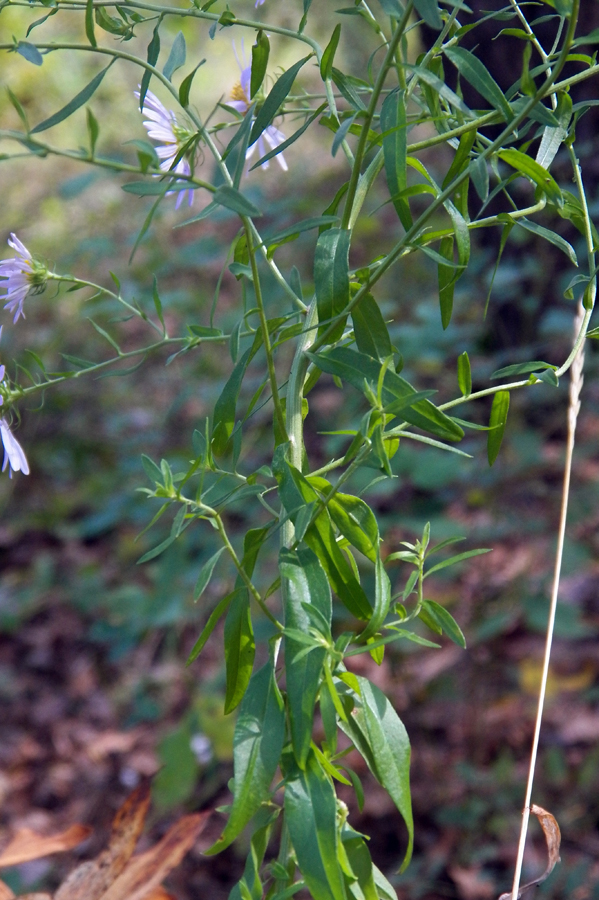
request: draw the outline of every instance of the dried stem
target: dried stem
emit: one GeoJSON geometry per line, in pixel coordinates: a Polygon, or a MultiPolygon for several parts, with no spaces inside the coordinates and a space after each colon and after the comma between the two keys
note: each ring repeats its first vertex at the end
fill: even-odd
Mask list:
{"type": "MultiPolygon", "coordinates": [[[[546,690],[556,611],[564,543],[576,425],[580,406],[580,394],[583,382],[584,351],[581,346],[572,364],[569,397],[566,452],[555,564],[543,667],[532,747],[517,859],[511,896],[512,900],[518,900],[520,880],[529,819],[533,785],[546,690]]],[[[574,323],[574,337],[575,341],[580,330],[586,312],[581,301],[574,323]]]]}

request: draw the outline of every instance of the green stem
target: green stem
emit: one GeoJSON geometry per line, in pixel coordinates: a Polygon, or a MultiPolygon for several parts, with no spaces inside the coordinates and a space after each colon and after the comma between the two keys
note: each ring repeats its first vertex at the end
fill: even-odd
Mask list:
{"type": "Polygon", "coordinates": [[[412,13],[413,5],[412,0],[408,0],[405,10],[401,19],[398,23],[389,43],[385,57],[378,74],[372,93],[363,124],[359,139],[345,202],[341,228],[347,229],[352,216],[352,210],[368,139],[368,134],[387,75],[394,63],[395,51],[404,32],[412,13]]]}
{"type": "Polygon", "coordinates": [[[217,529],[239,575],[254,599],[262,611],[279,631],[283,631],[283,626],[276,618],[268,608],[264,602],[259,592],[243,567],[229,539],[221,517],[215,510],[210,510],[210,516],[214,521],[217,529]]]}
{"type": "Polygon", "coordinates": [[[259,274],[258,270],[250,220],[246,217],[243,217],[247,246],[252,272],[256,303],[258,309],[263,342],[265,350],[269,377],[276,421],[281,435],[286,435],[285,419],[280,400],[273,354],[265,311],[259,274]]]}

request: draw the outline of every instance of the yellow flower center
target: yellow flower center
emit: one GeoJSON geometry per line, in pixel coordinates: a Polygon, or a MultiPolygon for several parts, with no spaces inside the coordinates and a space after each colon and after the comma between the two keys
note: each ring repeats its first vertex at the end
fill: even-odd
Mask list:
{"type": "Polygon", "coordinates": [[[231,91],[231,99],[237,101],[244,101],[247,105],[248,101],[247,96],[240,82],[237,82],[233,87],[231,91]]]}

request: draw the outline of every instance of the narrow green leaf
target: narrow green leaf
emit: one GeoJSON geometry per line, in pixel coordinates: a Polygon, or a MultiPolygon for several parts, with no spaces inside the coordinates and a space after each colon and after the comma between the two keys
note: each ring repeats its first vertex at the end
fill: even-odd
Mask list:
{"type": "Polygon", "coordinates": [[[481,61],[466,49],[458,47],[452,47],[443,51],[447,57],[456,67],[464,79],[470,83],[503,117],[508,122],[512,117],[512,110],[502,90],[481,61]]]}
{"type": "Polygon", "coordinates": [[[158,545],[146,553],[136,561],[138,565],[142,564],[155,558],[163,552],[176,540],[176,536],[171,535],[171,536],[164,540],[158,545]]]}
{"type": "Polygon", "coordinates": [[[441,630],[455,643],[464,649],[466,648],[466,641],[463,632],[451,614],[442,606],[436,602],[431,600],[423,600],[423,607],[433,618],[438,623],[441,630]]]}
{"type": "MultiPolygon", "coordinates": [[[[306,353],[309,357],[321,370],[337,376],[359,390],[364,391],[364,380],[373,385],[377,384],[381,368],[380,364],[366,355],[344,347],[337,347],[318,354],[306,353]]],[[[453,441],[462,440],[464,431],[427,399],[416,400],[414,396],[414,405],[401,410],[403,418],[411,424],[430,432],[441,438],[453,441]]],[[[408,399],[417,392],[404,378],[387,368],[383,385],[383,402],[386,407],[394,401],[408,399]]]]}
{"type": "Polygon", "coordinates": [[[155,482],[162,485],[162,471],[153,461],[150,457],[145,454],[142,454],[141,460],[145,472],[151,482],[155,482]]]}
{"type": "Polygon", "coordinates": [[[185,64],[186,58],[186,43],[183,33],[180,31],[174,39],[168,58],[164,66],[163,71],[164,75],[170,82],[174,73],[185,64]]]}
{"type": "Polygon", "coordinates": [[[563,207],[564,201],[560,188],[548,171],[541,165],[526,154],[514,149],[509,148],[498,152],[498,156],[524,176],[537,185],[558,208],[563,207]]]}
{"type": "Polygon", "coordinates": [[[379,546],[379,531],[375,515],[370,508],[361,498],[351,495],[337,492],[327,505],[333,521],[343,536],[372,562],[376,562],[379,546]]]}
{"type": "Polygon", "coordinates": [[[349,866],[356,880],[364,900],[379,900],[379,894],[374,879],[373,863],[366,843],[362,836],[352,828],[346,822],[341,833],[342,845],[346,853],[349,866]]]}
{"type": "MultiPolygon", "coordinates": [[[[147,61],[150,66],[155,67],[160,53],[160,41],[159,30],[162,20],[162,16],[160,16],[154,28],[152,38],[147,48],[147,61]]],[[[143,107],[152,74],[149,70],[144,68],[144,70],[140,86],[139,109],[143,112],[143,107]]]]}
{"type": "Polygon", "coordinates": [[[275,244],[279,244],[291,238],[293,238],[306,231],[321,227],[324,225],[334,225],[339,223],[339,216],[330,216],[321,216],[308,218],[294,224],[274,234],[264,238],[264,244],[269,247],[275,244]]]}
{"type": "Polygon", "coordinates": [[[438,280],[439,298],[442,326],[445,331],[450,323],[453,309],[453,304],[454,290],[456,278],[455,273],[455,268],[453,264],[453,255],[454,239],[451,235],[442,238],[439,245],[439,255],[451,262],[450,266],[438,264],[438,280]]]}
{"type": "Polygon", "coordinates": [[[274,677],[273,665],[270,661],[252,677],[240,707],[234,734],[234,763],[233,806],[223,834],[213,846],[204,852],[208,855],[213,855],[221,851],[235,839],[266,800],[270,798],[270,786],[278,766],[285,736],[285,715],[283,702],[274,677]]]}
{"type": "Polygon", "coordinates": [[[249,595],[247,589],[238,593],[233,599],[229,608],[225,622],[224,638],[226,673],[226,691],[224,713],[228,714],[240,703],[246,691],[251,677],[255,653],[255,644],[251,618],[249,595]]]}
{"type": "Polygon", "coordinates": [[[7,93],[11,104],[17,113],[27,133],[30,133],[30,128],[24,108],[16,96],[8,86],[7,88],[7,93]]]}
{"type": "Polygon", "coordinates": [[[408,735],[403,724],[384,693],[364,677],[358,676],[360,687],[360,696],[354,695],[355,708],[346,722],[341,721],[340,726],[363,756],[371,772],[383,787],[387,790],[405,821],[408,832],[408,845],[402,866],[402,872],[410,861],[413,844],[413,824],[409,778],[410,758],[410,747],[408,735]]]}
{"type": "Polygon", "coordinates": [[[99,136],[99,125],[90,108],[86,108],[87,129],[90,142],[90,152],[92,157],[94,156],[97,140],[99,136]]]}
{"type": "Polygon", "coordinates": [[[308,756],[305,772],[292,764],[286,773],[285,802],[285,818],[299,867],[313,900],[346,900],[347,896],[338,859],[337,802],[332,782],[322,769],[313,751],[308,756]]]}
{"type": "MultiPolygon", "coordinates": [[[[319,334],[324,332],[333,317],[343,312],[349,302],[350,297],[349,274],[349,250],[351,238],[351,231],[339,228],[332,228],[320,234],[316,247],[314,266],[314,279],[319,321],[324,323],[319,330],[319,334]]],[[[344,321],[339,321],[329,339],[332,342],[339,339],[343,331],[344,321]]]]}
{"type": "Polygon", "coordinates": [[[67,104],[57,112],[33,128],[31,134],[39,133],[48,129],[63,121],[69,117],[89,100],[98,88],[107,72],[114,63],[114,59],[99,73],[67,104]]]}
{"type": "Polygon", "coordinates": [[[458,384],[461,391],[465,397],[469,396],[472,390],[472,383],[470,362],[466,350],[458,358],[457,364],[458,380],[458,384]]]}
{"type": "MultiPolygon", "coordinates": [[[[230,593],[221,599],[211,614],[198,639],[194,645],[190,654],[186,662],[186,666],[189,666],[200,654],[218,622],[227,609],[229,605],[238,591],[236,590],[230,593]]],[[[245,591],[245,587],[238,590],[245,591]]]]}
{"type": "Polygon", "coordinates": [[[214,408],[212,445],[213,451],[216,455],[221,455],[227,452],[229,441],[233,431],[235,420],[236,405],[245,371],[249,362],[251,350],[247,350],[236,364],[217,401],[214,408]]]}
{"type": "Polygon", "coordinates": [[[121,351],[118,345],[115,340],[111,337],[109,333],[100,326],[90,317],[88,317],[88,320],[99,334],[104,337],[120,356],[121,351]]]}
{"type": "Polygon", "coordinates": [[[220,557],[226,548],[222,547],[207,560],[200,571],[195,587],[193,596],[194,602],[197,602],[210,582],[214,569],[220,557]]]}
{"type": "MultiPolygon", "coordinates": [[[[391,584],[388,576],[386,572],[379,552],[377,552],[375,575],[375,604],[372,618],[360,636],[361,642],[373,642],[376,637],[380,637],[379,630],[382,626],[388,614],[391,601],[391,584]]],[[[373,657],[379,665],[382,661],[382,652],[384,652],[384,647],[380,647],[381,654],[380,659],[373,657]]]]}
{"type": "Polygon", "coordinates": [[[267,161],[284,151],[300,137],[308,128],[312,123],[323,111],[328,104],[323,103],[305,122],[298,130],[287,139],[264,155],[251,167],[249,171],[261,166],[267,161]]]}
{"type": "Polygon", "coordinates": [[[155,180],[129,182],[121,186],[122,190],[128,193],[138,196],[158,196],[166,194],[166,192],[178,192],[188,190],[190,186],[187,182],[183,183],[175,183],[169,179],[153,181],[155,180]]]}
{"type": "Polygon", "coordinates": [[[366,106],[358,93],[354,84],[355,79],[348,76],[333,66],[331,73],[332,78],[335,85],[351,107],[358,111],[366,111],[366,106]]]}
{"type": "Polygon", "coordinates": [[[414,5],[418,13],[424,20],[428,26],[435,30],[440,30],[443,26],[443,20],[442,20],[438,5],[437,0],[414,0],[414,5]]]}
{"type": "Polygon", "coordinates": [[[262,212],[238,190],[228,185],[224,185],[217,189],[213,196],[213,202],[236,212],[241,216],[256,217],[261,216],[262,212]]]}
{"type": "Polygon", "coordinates": [[[380,123],[383,134],[382,140],[386,177],[390,195],[399,218],[403,226],[407,230],[412,226],[413,222],[408,201],[405,197],[400,196],[407,188],[407,118],[405,100],[405,90],[395,90],[388,95],[381,108],[380,123]]]}
{"type": "Polygon", "coordinates": [[[494,395],[489,424],[490,430],[487,437],[487,448],[489,465],[492,466],[498,455],[504,435],[508,414],[510,399],[510,395],[509,391],[500,391],[494,395]]]}
{"type": "Polygon", "coordinates": [[[297,62],[281,75],[267,96],[255,119],[250,138],[250,146],[254,143],[272,122],[290,91],[297,74],[305,63],[311,58],[312,53],[297,62]]]}
{"type": "Polygon", "coordinates": [[[551,364],[541,361],[532,361],[523,363],[515,364],[499,369],[493,372],[490,377],[492,379],[507,377],[511,377],[515,375],[527,374],[533,372],[546,369],[553,368],[551,364]]]}
{"type": "Polygon", "coordinates": [[[195,75],[199,69],[206,61],[204,58],[198,64],[183,80],[179,88],[179,102],[183,108],[187,107],[189,103],[189,97],[191,88],[195,75]]]}
{"type": "Polygon", "coordinates": [[[467,559],[490,552],[490,549],[477,549],[475,550],[467,551],[453,556],[435,565],[425,573],[425,579],[429,575],[437,571],[445,568],[467,559]]]}
{"type": "MultiPolygon", "coordinates": [[[[303,604],[313,605],[322,615],[328,626],[328,632],[325,637],[330,637],[330,627],[332,611],[331,596],[326,574],[312,550],[306,549],[294,551],[283,548],[280,554],[279,563],[283,587],[285,627],[307,633],[310,623],[310,618],[303,604]]],[[[312,735],[315,702],[320,684],[323,663],[326,655],[326,648],[318,648],[297,661],[296,656],[302,648],[299,642],[286,635],[285,640],[285,659],[286,685],[292,741],[295,758],[301,769],[305,768],[312,735]]]]}
{"type": "Polygon", "coordinates": [[[329,42],[322,55],[320,66],[320,75],[324,82],[331,77],[335,55],[339,42],[341,30],[341,24],[337,24],[333,32],[329,42]]]}
{"type": "Polygon", "coordinates": [[[91,46],[95,48],[98,45],[95,37],[94,22],[94,18],[93,13],[94,9],[93,0],[86,0],[85,21],[85,29],[86,35],[91,46]]]}
{"type": "MultiPolygon", "coordinates": [[[[472,112],[458,95],[446,85],[442,79],[429,69],[418,66],[405,65],[407,69],[412,69],[415,73],[418,79],[433,90],[433,92],[463,114],[469,118],[473,117],[472,112]]],[[[437,111],[435,108],[434,112],[436,115],[437,111]]]]}
{"type": "Polygon", "coordinates": [[[367,293],[352,310],[351,314],[356,342],[358,349],[369,356],[382,362],[394,354],[388,329],[381,312],[379,305],[371,294],[367,293]]]}
{"type": "Polygon", "coordinates": [[[558,234],[524,217],[517,220],[516,224],[528,231],[541,237],[546,240],[567,255],[571,262],[578,267],[578,262],[576,252],[573,246],[558,234]]]}
{"type": "Polygon", "coordinates": [[[162,326],[163,332],[164,334],[166,331],[162,305],[158,291],[157,280],[156,276],[154,274],[153,279],[153,299],[157,315],[162,326]]]}
{"type": "Polygon", "coordinates": [[[253,99],[262,85],[266,73],[270,51],[270,43],[268,37],[261,28],[257,34],[255,43],[252,47],[252,57],[250,87],[250,98],[253,99]]]}
{"type": "Polygon", "coordinates": [[[26,37],[28,37],[31,31],[35,28],[41,25],[51,17],[59,12],[58,5],[47,14],[39,19],[36,20],[29,25],[26,32],[26,37]]]}
{"type": "MultiPolygon", "coordinates": [[[[230,893],[228,900],[263,900],[264,890],[260,874],[273,826],[279,816],[279,808],[273,812],[263,807],[254,817],[255,829],[251,839],[250,850],[247,856],[242,879],[234,887],[230,893]]],[[[284,879],[288,880],[287,870],[280,866],[284,875],[284,879]]]]}

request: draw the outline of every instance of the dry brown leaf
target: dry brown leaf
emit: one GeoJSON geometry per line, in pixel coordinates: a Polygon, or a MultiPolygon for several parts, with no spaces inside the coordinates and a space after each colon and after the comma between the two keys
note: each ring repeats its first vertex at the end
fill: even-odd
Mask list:
{"type": "Polygon", "coordinates": [[[56,892],[54,900],[99,900],[124,869],[131,857],[143,828],[150,801],[150,780],[144,780],[127,799],[114,818],[108,848],[94,860],[84,862],[71,873],[56,892]]]}
{"type": "Polygon", "coordinates": [[[4,882],[0,881],[0,900],[14,900],[15,895],[11,889],[4,882]]]}
{"type": "Polygon", "coordinates": [[[544,832],[547,845],[548,857],[548,864],[546,869],[541,878],[537,879],[535,883],[540,883],[546,879],[560,860],[559,852],[561,841],[561,833],[557,821],[553,815],[539,806],[532,804],[530,810],[538,819],[544,832]]]}
{"type": "Polygon", "coordinates": [[[162,886],[157,887],[151,894],[147,895],[146,900],[177,900],[174,896],[166,891],[162,886]]]}
{"type": "MultiPolygon", "coordinates": [[[[556,865],[560,860],[559,854],[561,839],[561,833],[557,821],[553,815],[541,807],[535,804],[531,804],[530,810],[538,819],[544,833],[547,845],[548,859],[547,867],[541,876],[520,887],[517,896],[519,900],[526,891],[545,881],[551,873],[556,865]]],[[[513,896],[511,891],[501,895],[497,900],[509,900],[513,896]]]]}
{"type": "Polygon", "coordinates": [[[73,825],[62,833],[49,836],[43,836],[27,828],[19,829],[0,855],[0,867],[8,867],[49,855],[58,852],[69,850],[81,843],[91,834],[92,829],[82,825],[73,825]]]}
{"type": "Polygon", "coordinates": [[[205,826],[211,812],[207,812],[185,816],[173,825],[159,843],[147,851],[133,858],[122,873],[102,896],[102,900],[148,900],[157,889],[170,870],[179,864],[205,826]]]}

